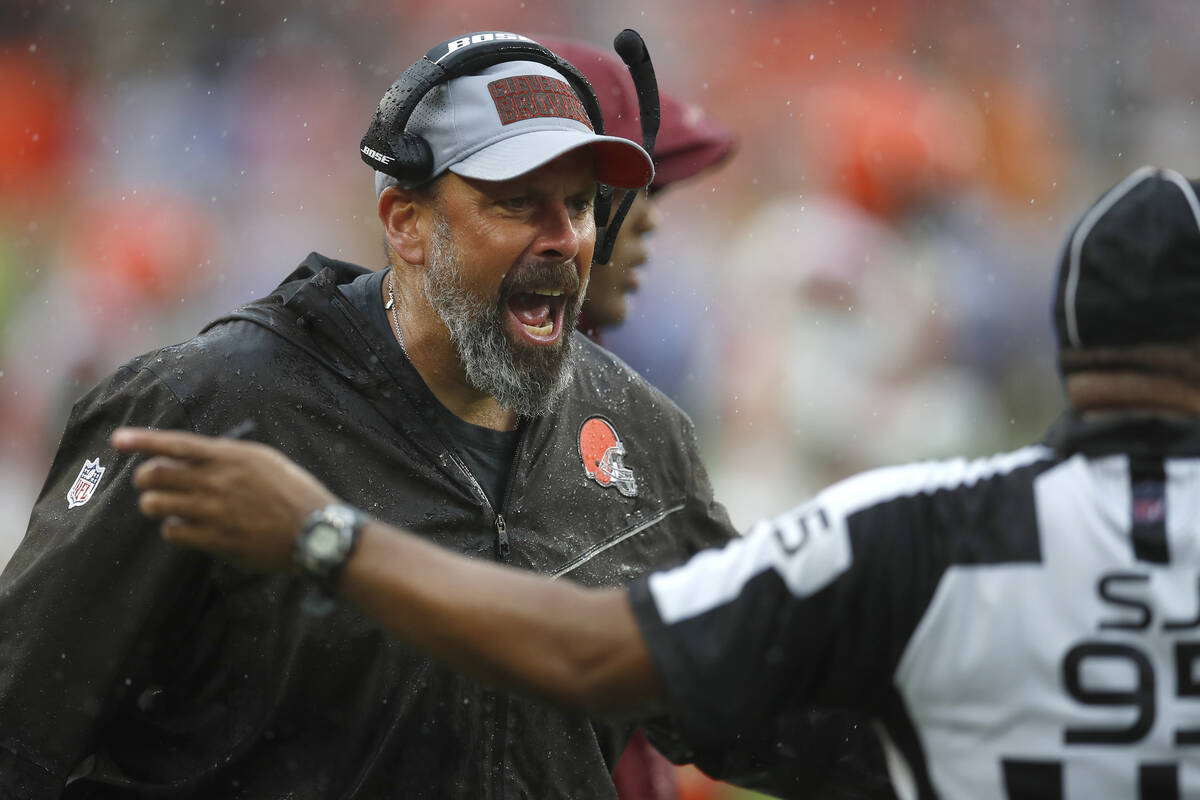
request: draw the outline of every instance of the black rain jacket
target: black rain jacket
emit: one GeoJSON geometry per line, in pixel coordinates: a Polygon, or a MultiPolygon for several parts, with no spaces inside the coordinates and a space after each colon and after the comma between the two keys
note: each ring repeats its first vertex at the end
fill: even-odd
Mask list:
{"type": "Polygon", "coordinates": [[[456,454],[420,377],[393,341],[385,341],[336,289],[364,270],[312,254],[272,295],[237,310],[190,340],[131,360],[77,403],[23,541],[0,579],[0,798],[22,798],[567,798],[615,797],[610,775],[630,730],[486,688],[417,654],[350,609],[338,606],[324,615],[305,610],[310,590],[298,578],[251,574],[161,541],[155,524],[139,514],[130,474],[138,459],[113,452],[107,438],[121,424],[220,434],[246,419],[257,424],[251,438],[271,444],[317,475],[335,494],[384,521],[408,528],[454,551],[591,585],[617,585],[735,535],[698,458],[692,423],[674,404],[615,357],[576,334],[581,358],[557,413],[524,424],[503,503],[494,509],[456,454]],[[587,476],[580,444],[581,426],[594,415],[607,419],[619,437],[637,486],[633,497],[587,476]]]}

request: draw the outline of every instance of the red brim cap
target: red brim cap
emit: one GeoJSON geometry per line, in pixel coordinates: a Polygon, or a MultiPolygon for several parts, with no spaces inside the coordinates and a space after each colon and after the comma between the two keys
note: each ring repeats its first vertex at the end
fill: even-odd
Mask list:
{"type": "Polygon", "coordinates": [[[708,116],[698,105],[684,104],[665,94],[661,96],[662,116],[654,157],[656,172],[651,188],[660,189],[670,184],[690,178],[715,167],[730,157],[735,150],[736,140],[733,133],[708,116]]]}

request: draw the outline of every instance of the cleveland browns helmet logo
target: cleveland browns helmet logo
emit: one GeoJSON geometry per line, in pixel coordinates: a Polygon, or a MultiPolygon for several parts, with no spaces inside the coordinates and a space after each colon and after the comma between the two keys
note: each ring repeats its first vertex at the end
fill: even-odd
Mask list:
{"type": "Polygon", "coordinates": [[[594,416],[587,419],[581,427],[579,438],[580,452],[587,476],[604,487],[615,486],[623,496],[632,497],[637,495],[637,484],[633,471],[624,465],[625,449],[611,424],[604,417],[594,416]]]}

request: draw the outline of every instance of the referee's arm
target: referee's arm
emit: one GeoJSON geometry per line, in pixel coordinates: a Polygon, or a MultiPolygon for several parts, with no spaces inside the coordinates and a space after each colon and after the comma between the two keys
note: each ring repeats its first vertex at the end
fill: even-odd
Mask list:
{"type": "MultiPolygon", "coordinates": [[[[457,555],[373,519],[368,522],[338,584],[340,595],[397,636],[462,672],[482,680],[524,690],[557,703],[586,711],[658,710],[665,698],[662,684],[636,622],[626,590],[594,590],[457,555]]],[[[163,520],[162,531],[167,541],[199,549],[253,569],[287,572],[292,569],[291,552],[295,535],[310,512],[336,500],[316,479],[271,448],[255,443],[205,437],[186,433],[125,428],[114,433],[113,444],[118,450],[154,456],[136,468],[134,479],[143,513],[163,520]]]]}
{"type": "Polygon", "coordinates": [[[638,629],[626,590],[595,590],[506,567],[465,558],[373,520],[365,529],[359,549],[349,562],[340,587],[342,596],[407,642],[476,678],[525,690],[555,702],[586,711],[644,710],[660,705],[664,695],[649,652],[638,629]]]}

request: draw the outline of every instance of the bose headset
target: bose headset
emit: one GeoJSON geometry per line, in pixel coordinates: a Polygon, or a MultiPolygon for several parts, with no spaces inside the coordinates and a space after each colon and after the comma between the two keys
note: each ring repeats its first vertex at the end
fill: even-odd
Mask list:
{"type": "MultiPolygon", "coordinates": [[[[360,155],[367,166],[403,181],[420,183],[432,178],[433,158],[431,147],[422,137],[404,131],[419,101],[436,86],[462,76],[474,74],[494,65],[512,61],[530,61],[548,66],[563,75],[577,93],[596,134],[604,134],[603,117],[597,96],[588,80],[577,68],[541,44],[519,34],[493,31],[469,34],[439,43],[402,73],[385,93],[360,144],[360,155]]],[[[614,47],[629,69],[637,92],[644,148],[652,158],[660,118],[657,83],[647,49],[640,35],[628,28],[615,37],[614,47]]],[[[616,237],[637,192],[628,191],[610,223],[613,187],[598,183],[594,211],[597,233],[593,264],[603,264],[609,261],[616,237]]]]}

